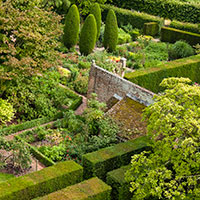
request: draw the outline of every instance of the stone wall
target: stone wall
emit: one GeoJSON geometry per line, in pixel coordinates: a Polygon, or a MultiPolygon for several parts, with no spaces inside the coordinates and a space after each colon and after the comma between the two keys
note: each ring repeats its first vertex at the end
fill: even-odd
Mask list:
{"type": "Polygon", "coordinates": [[[97,66],[93,60],[91,67],[89,78],[88,91],[88,97],[90,97],[91,93],[96,93],[98,96],[98,100],[102,102],[107,102],[113,95],[117,95],[123,98],[123,97],[127,96],[147,106],[153,103],[153,99],[152,98],[154,95],[154,93],[148,90],[128,81],[124,79],[119,76],[97,66]]]}

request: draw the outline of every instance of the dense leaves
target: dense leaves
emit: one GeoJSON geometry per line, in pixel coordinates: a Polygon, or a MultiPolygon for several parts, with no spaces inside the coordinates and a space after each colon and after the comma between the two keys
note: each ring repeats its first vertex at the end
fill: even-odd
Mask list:
{"type": "Polygon", "coordinates": [[[61,34],[61,28],[59,22],[61,18],[54,13],[49,11],[45,11],[40,9],[36,7],[27,8],[26,10],[15,9],[12,5],[11,1],[8,0],[0,6],[0,49],[0,78],[3,80],[9,80],[13,78],[17,78],[18,74],[22,74],[28,76],[42,71],[56,64],[59,59],[57,52],[56,53],[55,48],[59,43],[54,39],[59,37],[61,34]]]}
{"type": "Polygon", "coordinates": [[[127,173],[127,180],[131,182],[131,187],[130,189],[133,193],[133,199],[140,199],[152,198],[161,199],[196,199],[200,194],[200,189],[198,186],[200,178],[200,154],[199,150],[200,142],[199,138],[200,138],[200,87],[196,85],[188,85],[192,82],[186,78],[169,78],[162,81],[161,85],[167,88],[163,94],[155,97],[156,102],[145,110],[145,117],[148,118],[148,134],[152,137],[153,141],[152,145],[153,153],[148,152],[144,152],[138,155],[134,155],[131,162],[132,168],[127,173]]]}

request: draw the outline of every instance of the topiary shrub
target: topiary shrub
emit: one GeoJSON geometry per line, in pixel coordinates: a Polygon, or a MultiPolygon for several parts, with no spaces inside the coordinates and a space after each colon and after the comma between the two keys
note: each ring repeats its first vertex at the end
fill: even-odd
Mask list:
{"type": "Polygon", "coordinates": [[[169,60],[173,60],[181,58],[188,57],[194,55],[194,49],[187,43],[183,41],[178,41],[170,47],[168,51],[169,59],[169,60]]]}
{"type": "Polygon", "coordinates": [[[117,45],[118,35],[118,30],[117,19],[114,11],[111,8],[111,11],[110,9],[106,18],[106,22],[104,35],[104,39],[103,44],[106,50],[107,49],[111,52],[115,50],[117,45]]]}
{"type": "Polygon", "coordinates": [[[65,20],[64,32],[63,39],[64,45],[68,48],[70,48],[77,44],[78,39],[79,29],[80,22],[80,18],[78,9],[76,5],[72,5],[67,14],[65,20]]]}
{"type": "Polygon", "coordinates": [[[97,34],[97,27],[95,18],[93,14],[90,14],[86,19],[82,29],[81,32],[80,37],[80,41],[79,45],[80,49],[80,53],[83,55],[87,55],[91,53],[95,46],[97,34]]]}
{"type": "Polygon", "coordinates": [[[100,35],[101,21],[101,11],[100,7],[98,3],[96,3],[91,6],[91,10],[90,13],[93,14],[96,20],[97,28],[97,41],[100,35]]]}

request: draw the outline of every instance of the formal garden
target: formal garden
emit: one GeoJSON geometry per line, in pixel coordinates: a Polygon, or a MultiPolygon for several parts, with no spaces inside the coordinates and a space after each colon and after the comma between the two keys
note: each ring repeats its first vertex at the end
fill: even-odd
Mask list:
{"type": "Polygon", "coordinates": [[[191,199],[198,200],[200,195],[200,51],[200,0],[136,0],[132,1],[108,0],[0,0],[0,200],[65,199],[75,200],[82,199],[106,200],[153,199],[191,199]],[[129,117],[130,110],[117,111],[118,121],[109,113],[110,108],[115,109],[117,104],[131,96],[123,96],[110,106],[108,102],[100,102],[96,93],[89,93],[89,85],[93,80],[91,69],[94,63],[106,73],[114,74],[119,80],[128,81],[145,91],[153,94],[152,104],[147,106],[142,104],[139,96],[135,93],[134,101],[141,104],[139,111],[132,105],[137,113],[129,117]],[[123,129],[119,122],[124,115],[130,125],[123,129]],[[143,127],[138,129],[134,123],[134,116],[139,118],[143,127]]]}

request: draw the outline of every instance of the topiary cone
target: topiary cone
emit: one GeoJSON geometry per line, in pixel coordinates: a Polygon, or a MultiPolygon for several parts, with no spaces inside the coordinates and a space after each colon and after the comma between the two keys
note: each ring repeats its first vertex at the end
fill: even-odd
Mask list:
{"type": "Polygon", "coordinates": [[[100,7],[98,3],[96,3],[92,5],[90,11],[91,14],[93,14],[96,20],[97,26],[97,41],[100,35],[101,21],[101,11],[100,7]]]}
{"type": "Polygon", "coordinates": [[[104,39],[103,44],[106,50],[107,49],[111,52],[115,50],[117,45],[118,35],[118,30],[117,19],[114,11],[113,10],[109,10],[108,15],[107,13],[105,28],[104,35],[104,39]]]}
{"type": "Polygon", "coordinates": [[[86,19],[81,31],[80,38],[79,46],[80,48],[80,52],[82,55],[86,55],[90,54],[93,50],[95,46],[97,34],[97,27],[95,18],[93,14],[90,14],[86,19]]]}
{"type": "Polygon", "coordinates": [[[78,40],[79,28],[80,22],[80,18],[78,9],[76,5],[72,5],[69,10],[65,18],[65,22],[64,31],[63,39],[64,45],[68,48],[70,48],[77,44],[78,40]]]}

